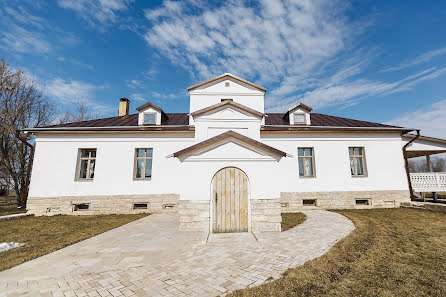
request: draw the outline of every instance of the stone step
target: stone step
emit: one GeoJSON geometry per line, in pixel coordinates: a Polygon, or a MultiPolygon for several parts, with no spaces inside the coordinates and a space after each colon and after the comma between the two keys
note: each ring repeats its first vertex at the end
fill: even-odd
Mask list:
{"type": "Polygon", "coordinates": [[[237,246],[249,244],[256,244],[257,240],[253,233],[249,232],[239,232],[237,233],[213,233],[209,234],[207,242],[206,245],[220,246],[237,245],[237,246]]]}

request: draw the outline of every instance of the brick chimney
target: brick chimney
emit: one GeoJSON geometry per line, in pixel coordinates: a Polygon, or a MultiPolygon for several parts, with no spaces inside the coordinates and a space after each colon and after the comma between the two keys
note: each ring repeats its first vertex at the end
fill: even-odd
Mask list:
{"type": "Polygon", "coordinates": [[[129,108],[130,100],[126,98],[121,98],[120,100],[119,107],[119,111],[118,115],[120,116],[124,116],[129,114],[129,108]]]}

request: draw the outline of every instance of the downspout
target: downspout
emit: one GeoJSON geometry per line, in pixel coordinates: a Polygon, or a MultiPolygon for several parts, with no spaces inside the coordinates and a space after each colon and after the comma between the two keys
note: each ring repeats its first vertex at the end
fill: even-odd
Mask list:
{"type": "Polygon", "coordinates": [[[413,192],[413,189],[411,181],[409,169],[409,165],[408,161],[406,148],[417,139],[420,137],[420,131],[418,128],[416,131],[417,135],[413,138],[406,144],[403,147],[403,154],[405,163],[406,173],[408,181],[410,196],[411,199],[415,198],[415,196],[413,192]]]}
{"type": "Polygon", "coordinates": [[[26,139],[20,136],[20,130],[16,130],[16,137],[20,140],[26,145],[30,148],[30,155],[27,170],[26,178],[25,182],[25,186],[22,192],[21,202],[21,206],[22,208],[26,208],[29,186],[31,170],[33,163],[34,153],[35,147],[30,144],[26,139]]]}

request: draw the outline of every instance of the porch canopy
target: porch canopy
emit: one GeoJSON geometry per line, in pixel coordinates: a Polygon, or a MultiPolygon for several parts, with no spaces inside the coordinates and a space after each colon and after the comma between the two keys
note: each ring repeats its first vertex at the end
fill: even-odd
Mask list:
{"type": "MultiPolygon", "coordinates": [[[[410,179],[412,186],[413,192],[446,192],[446,172],[432,172],[430,156],[437,154],[446,153],[446,140],[431,137],[419,136],[416,140],[409,144],[409,145],[406,149],[406,157],[407,159],[425,156],[427,165],[427,172],[419,173],[410,173],[410,179]]],[[[410,134],[403,135],[403,143],[405,144],[414,139],[417,135],[410,134]]]]}

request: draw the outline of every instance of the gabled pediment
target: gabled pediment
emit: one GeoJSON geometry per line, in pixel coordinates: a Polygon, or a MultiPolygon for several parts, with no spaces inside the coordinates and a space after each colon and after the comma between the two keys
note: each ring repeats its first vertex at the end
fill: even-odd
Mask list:
{"type": "Polygon", "coordinates": [[[229,73],[226,73],[208,80],[189,87],[188,90],[190,92],[200,91],[201,92],[212,92],[235,93],[256,92],[265,93],[266,89],[253,83],[248,81],[229,73]]]}
{"type": "Polygon", "coordinates": [[[263,118],[264,114],[260,112],[243,105],[230,100],[226,100],[221,102],[196,111],[190,114],[195,118],[202,116],[206,116],[219,114],[220,119],[221,118],[236,119],[237,117],[244,118],[247,116],[251,118],[254,117],[261,119],[263,118]]]}
{"type": "Polygon", "coordinates": [[[206,160],[210,161],[214,160],[223,161],[249,161],[251,160],[278,161],[283,157],[288,155],[284,152],[233,131],[228,131],[199,143],[179,151],[173,154],[173,157],[177,157],[181,161],[199,161],[206,160]]]}

